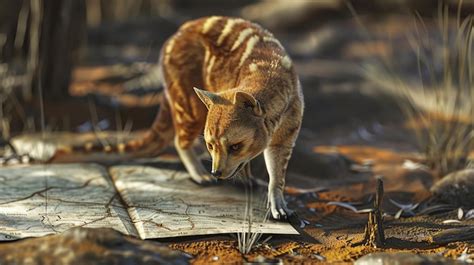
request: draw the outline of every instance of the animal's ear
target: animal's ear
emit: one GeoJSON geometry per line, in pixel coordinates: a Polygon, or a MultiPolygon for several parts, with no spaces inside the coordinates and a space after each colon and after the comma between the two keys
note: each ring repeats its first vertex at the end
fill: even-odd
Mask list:
{"type": "Polygon", "coordinates": [[[207,108],[208,110],[212,104],[216,104],[218,102],[219,98],[219,97],[217,94],[207,91],[199,89],[195,87],[193,87],[195,92],[200,99],[205,105],[207,108]]]}
{"type": "Polygon", "coordinates": [[[251,108],[256,116],[262,116],[263,112],[260,104],[258,100],[257,100],[250,94],[245,92],[239,91],[237,91],[234,96],[234,98],[233,102],[235,105],[239,105],[245,108],[251,108]]]}

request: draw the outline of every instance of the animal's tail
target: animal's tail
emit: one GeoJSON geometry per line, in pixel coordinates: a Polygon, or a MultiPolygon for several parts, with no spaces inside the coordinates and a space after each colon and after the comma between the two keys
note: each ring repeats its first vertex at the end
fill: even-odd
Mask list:
{"type": "Polygon", "coordinates": [[[97,140],[79,145],[58,148],[51,160],[65,153],[88,153],[99,152],[125,154],[128,157],[132,158],[156,156],[160,153],[172,142],[174,135],[174,130],[169,105],[165,97],[162,95],[161,100],[160,109],[152,125],[145,133],[142,137],[122,143],[110,144],[104,144],[104,141],[97,140]]]}

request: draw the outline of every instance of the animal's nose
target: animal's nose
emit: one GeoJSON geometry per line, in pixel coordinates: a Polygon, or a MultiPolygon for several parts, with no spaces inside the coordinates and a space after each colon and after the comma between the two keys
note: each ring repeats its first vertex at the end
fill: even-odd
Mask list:
{"type": "Polygon", "coordinates": [[[222,171],[211,171],[211,175],[214,177],[218,178],[222,176],[222,171]]]}

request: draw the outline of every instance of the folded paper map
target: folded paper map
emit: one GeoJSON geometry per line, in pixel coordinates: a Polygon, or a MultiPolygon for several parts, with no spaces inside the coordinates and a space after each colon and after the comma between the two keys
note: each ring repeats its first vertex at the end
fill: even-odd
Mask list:
{"type": "MultiPolygon", "coordinates": [[[[35,237],[62,232],[71,228],[80,226],[94,228],[105,227],[116,229],[124,234],[138,237],[143,239],[224,233],[233,233],[249,231],[248,220],[244,222],[246,205],[249,199],[243,186],[230,183],[202,186],[198,185],[191,181],[185,171],[156,166],[130,165],[113,166],[108,169],[100,165],[88,163],[89,164],[70,164],[19,166],[0,168],[0,240],[13,240],[28,237],[35,237]]],[[[265,192],[253,192],[252,201],[252,219],[250,231],[254,232],[278,234],[298,234],[289,223],[265,220],[266,208],[262,196],[265,192]]]]}

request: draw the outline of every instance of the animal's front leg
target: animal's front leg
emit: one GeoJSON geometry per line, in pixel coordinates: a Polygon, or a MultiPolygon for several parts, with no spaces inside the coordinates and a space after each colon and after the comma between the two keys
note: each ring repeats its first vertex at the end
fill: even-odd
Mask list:
{"type": "Polygon", "coordinates": [[[284,198],[284,191],[286,171],[289,159],[291,155],[292,149],[292,144],[290,147],[286,146],[270,146],[265,149],[264,153],[265,163],[269,174],[268,197],[268,202],[271,208],[271,212],[274,219],[285,219],[294,212],[287,207],[287,204],[284,198]]]}
{"type": "Polygon", "coordinates": [[[284,196],[284,192],[285,180],[288,163],[300,129],[302,118],[302,102],[298,100],[293,103],[282,118],[278,129],[276,129],[268,146],[264,151],[265,162],[269,176],[268,195],[268,202],[270,205],[273,218],[278,219],[284,219],[293,213],[287,206],[284,196]]]}
{"type": "Polygon", "coordinates": [[[192,146],[185,148],[181,148],[176,137],[175,139],[175,147],[177,151],[182,162],[193,180],[199,184],[204,184],[213,182],[216,180],[212,177],[211,177],[196,154],[192,146]]]}

